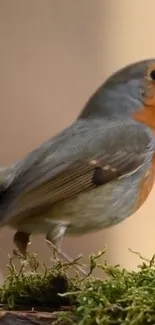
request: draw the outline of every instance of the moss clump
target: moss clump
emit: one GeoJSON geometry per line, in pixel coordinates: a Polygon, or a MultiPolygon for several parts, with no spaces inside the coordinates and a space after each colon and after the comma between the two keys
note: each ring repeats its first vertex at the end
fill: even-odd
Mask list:
{"type": "Polygon", "coordinates": [[[44,274],[38,273],[39,264],[35,255],[28,255],[27,262],[21,260],[21,268],[19,272],[16,271],[12,259],[10,259],[9,266],[10,273],[4,284],[0,289],[0,301],[7,307],[17,309],[18,305],[33,307],[37,309],[39,306],[44,309],[48,307],[55,309],[64,306],[68,306],[71,311],[58,311],[58,321],[59,323],[67,320],[69,324],[90,325],[108,325],[112,324],[125,325],[138,325],[155,324],[155,256],[150,261],[142,258],[142,263],[139,267],[138,271],[129,271],[122,269],[117,265],[113,266],[106,263],[102,264],[97,264],[98,258],[106,252],[104,251],[96,255],[90,256],[90,274],[82,280],[77,274],[72,278],[68,278],[67,273],[68,269],[79,261],[76,260],[69,264],[67,263],[63,264],[58,259],[52,268],[45,268],[44,274]],[[92,270],[97,267],[100,268],[106,276],[105,280],[92,278],[92,270]],[[31,267],[31,271],[27,274],[24,269],[28,262],[31,267]]]}
{"type": "Polygon", "coordinates": [[[77,285],[77,275],[74,279],[70,279],[67,275],[67,271],[72,263],[77,263],[78,259],[76,259],[71,263],[63,263],[59,260],[57,258],[55,254],[54,265],[48,268],[43,263],[39,263],[36,254],[27,254],[25,261],[23,257],[15,252],[13,256],[9,258],[9,263],[7,266],[9,273],[4,283],[0,288],[0,305],[7,309],[17,310],[18,309],[31,309],[54,310],[58,309],[62,306],[69,306],[75,303],[75,298],[67,297],[61,297],[59,294],[80,289],[77,285]],[[16,258],[20,263],[20,268],[17,270],[15,266],[15,262],[16,258]]]}

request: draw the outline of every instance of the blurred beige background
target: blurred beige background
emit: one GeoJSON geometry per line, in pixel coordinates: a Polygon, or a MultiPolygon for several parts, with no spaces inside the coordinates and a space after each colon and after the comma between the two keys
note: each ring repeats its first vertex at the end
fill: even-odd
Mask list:
{"type": "MultiPolygon", "coordinates": [[[[76,117],[92,92],[104,81],[106,77],[117,69],[133,61],[150,57],[155,57],[155,49],[154,20],[155,0],[116,0],[22,0],[0,0],[0,134],[0,164],[9,164],[22,157],[36,146],[72,122],[76,117]]],[[[64,239],[64,248],[73,257],[82,252],[86,260],[88,255],[101,249],[108,244],[108,261],[112,263],[118,263],[131,269],[136,267],[139,260],[129,252],[128,248],[138,251],[146,256],[151,257],[155,250],[155,227],[154,204],[155,189],[144,206],[140,209],[138,213],[119,225],[105,231],[80,238],[64,239]]],[[[2,274],[4,274],[8,256],[12,251],[12,231],[3,228],[0,232],[0,265],[2,274]]],[[[50,256],[50,252],[44,241],[37,237],[33,237],[30,250],[38,252],[41,259],[48,261],[50,256]]]]}

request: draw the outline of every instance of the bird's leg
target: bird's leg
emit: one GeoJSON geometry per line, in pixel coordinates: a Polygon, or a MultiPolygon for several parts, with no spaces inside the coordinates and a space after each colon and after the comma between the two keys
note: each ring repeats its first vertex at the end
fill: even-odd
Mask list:
{"type": "MultiPolygon", "coordinates": [[[[56,246],[57,248],[58,253],[62,258],[68,262],[72,262],[72,259],[64,252],[60,249],[60,243],[66,231],[67,227],[67,225],[65,224],[57,224],[47,233],[46,237],[46,241],[49,247],[51,248],[52,245],[56,246]]],[[[77,265],[75,266],[82,274],[87,275],[87,272],[81,267],[77,265]]]]}
{"type": "Polygon", "coordinates": [[[24,256],[26,255],[26,251],[28,243],[30,242],[29,239],[31,234],[28,234],[24,232],[17,231],[14,236],[14,242],[20,253],[24,256]]]}

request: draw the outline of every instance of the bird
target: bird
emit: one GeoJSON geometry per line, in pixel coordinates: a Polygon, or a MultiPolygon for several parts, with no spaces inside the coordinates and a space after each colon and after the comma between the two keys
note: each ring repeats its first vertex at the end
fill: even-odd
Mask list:
{"type": "Polygon", "coordinates": [[[44,234],[47,242],[59,247],[59,252],[67,258],[61,247],[61,242],[64,236],[80,236],[116,225],[132,215],[142,206],[147,199],[153,187],[155,179],[155,59],[152,58],[131,63],[119,69],[107,78],[104,82],[90,97],[74,121],[67,127],[50,139],[46,141],[24,157],[7,167],[1,167],[0,172],[0,228],[8,226],[14,229],[14,242],[19,251],[24,255],[27,250],[27,246],[30,240],[30,236],[34,234],[44,234]]]}

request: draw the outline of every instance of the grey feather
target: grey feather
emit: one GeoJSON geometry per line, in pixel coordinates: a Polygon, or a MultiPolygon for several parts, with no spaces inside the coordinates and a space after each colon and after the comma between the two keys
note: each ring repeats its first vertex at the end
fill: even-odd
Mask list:
{"type": "MultiPolygon", "coordinates": [[[[120,168],[124,170],[124,176],[128,174],[127,166],[139,160],[139,168],[142,167],[147,156],[147,166],[151,160],[154,148],[154,143],[152,140],[152,133],[142,125],[136,123],[129,119],[124,123],[121,121],[112,121],[107,126],[106,122],[100,123],[100,120],[95,120],[88,123],[80,120],[51,140],[43,144],[39,148],[28,155],[25,159],[18,163],[18,172],[7,194],[1,201],[1,208],[0,220],[2,224],[14,218],[18,215],[22,219],[26,212],[31,210],[35,204],[30,194],[25,204],[18,204],[21,195],[29,193],[50,180],[52,189],[52,182],[65,171],[67,175],[72,168],[80,166],[90,159],[102,159],[105,165],[109,164],[116,168],[120,168]]],[[[38,196],[38,208],[40,204],[41,200],[38,196]]],[[[50,196],[52,204],[52,190],[50,196]]],[[[41,195],[45,196],[46,192],[41,195]]]]}
{"type": "Polygon", "coordinates": [[[110,163],[121,162],[126,159],[134,159],[135,155],[141,155],[145,156],[147,149],[149,152],[152,132],[146,132],[144,125],[139,125],[131,120],[129,120],[125,123],[121,121],[114,121],[108,124],[105,121],[101,124],[100,120],[96,120],[88,123],[85,121],[78,121],[70,127],[49,141],[43,144],[36,150],[31,153],[18,164],[18,175],[14,182],[14,186],[21,191],[30,190],[46,181],[51,180],[66,169],[70,168],[74,164],[82,163],[84,160],[102,155],[105,163],[110,163]]]}

